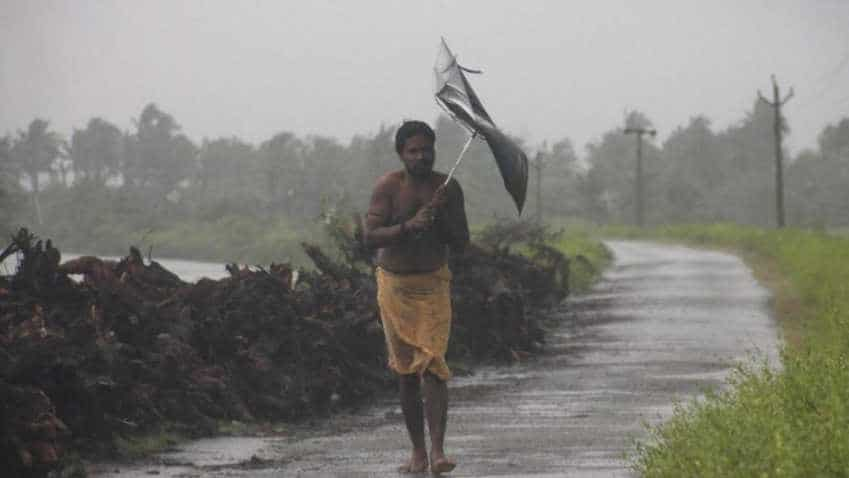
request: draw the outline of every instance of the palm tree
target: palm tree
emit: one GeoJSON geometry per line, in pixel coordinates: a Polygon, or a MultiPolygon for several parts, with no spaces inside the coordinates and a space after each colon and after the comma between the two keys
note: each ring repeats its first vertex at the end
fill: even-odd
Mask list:
{"type": "Polygon", "coordinates": [[[122,132],[114,125],[100,118],[92,118],[84,130],[74,130],[71,141],[70,156],[73,163],[75,173],[92,180],[100,186],[111,176],[117,174],[120,170],[120,161],[124,152],[124,138],[122,132]]]}
{"type": "Polygon", "coordinates": [[[58,133],[48,130],[49,123],[45,120],[36,118],[30,123],[27,131],[19,131],[18,137],[12,147],[12,158],[30,179],[32,197],[38,224],[43,224],[41,210],[38,198],[40,189],[39,180],[39,174],[44,171],[48,171],[55,160],[61,156],[61,148],[64,142],[58,133]]]}

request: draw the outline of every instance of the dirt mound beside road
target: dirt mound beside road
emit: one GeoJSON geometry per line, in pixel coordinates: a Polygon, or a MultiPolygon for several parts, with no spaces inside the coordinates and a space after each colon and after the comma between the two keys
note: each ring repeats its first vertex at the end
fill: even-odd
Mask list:
{"type": "MultiPolygon", "coordinates": [[[[43,243],[22,229],[3,254],[18,253],[21,259],[15,275],[0,278],[0,426],[0,464],[15,476],[45,476],[70,449],[111,454],[115,437],[143,433],[166,424],[188,434],[213,434],[219,420],[292,420],[324,414],[354,404],[394,383],[385,366],[383,338],[378,321],[374,281],[367,268],[330,258],[316,246],[303,245],[319,270],[298,273],[286,264],[273,264],[267,269],[228,267],[230,278],[186,283],[154,261],[146,263],[137,249],[118,262],[86,256],[60,265],[61,252],[48,241],[43,243]],[[83,274],[83,282],[72,282],[68,274],[83,274]]],[[[501,250],[473,246],[462,262],[455,261],[455,322],[449,358],[514,360],[536,351],[544,337],[533,310],[566,295],[561,278],[566,261],[562,256],[537,254],[538,262],[501,250]]]]}

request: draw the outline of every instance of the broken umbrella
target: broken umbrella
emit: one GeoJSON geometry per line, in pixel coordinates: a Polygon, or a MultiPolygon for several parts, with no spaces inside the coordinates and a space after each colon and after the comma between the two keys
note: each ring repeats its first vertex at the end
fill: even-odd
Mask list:
{"type": "Polygon", "coordinates": [[[481,73],[460,66],[455,55],[450,51],[443,37],[434,68],[436,79],[436,88],[435,95],[437,103],[457,122],[470,131],[471,136],[464,146],[454,166],[449,173],[446,183],[450,180],[472,141],[478,136],[482,136],[490,147],[502,177],[506,189],[513,199],[520,215],[525,201],[528,177],[528,160],[526,155],[517,144],[497,128],[468,81],[464,73],[481,73]]]}

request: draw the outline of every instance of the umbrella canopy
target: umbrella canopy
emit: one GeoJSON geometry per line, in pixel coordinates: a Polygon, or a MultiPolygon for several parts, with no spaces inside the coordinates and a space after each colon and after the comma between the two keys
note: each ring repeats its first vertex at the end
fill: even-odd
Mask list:
{"type": "Polygon", "coordinates": [[[456,57],[449,49],[446,42],[442,39],[434,69],[436,77],[436,89],[435,96],[438,104],[443,107],[453,119],[469,130],[474,137],[478,135],[483,136],[490,148],[500,171],[505,187],[515,202],[518,212],[521,213],[525,200],[528,178],[528,160],[526,155],[517,144],[497,128],[468,81],[465,73],[480,73],[463,67],[458,64],[456,57]]]}

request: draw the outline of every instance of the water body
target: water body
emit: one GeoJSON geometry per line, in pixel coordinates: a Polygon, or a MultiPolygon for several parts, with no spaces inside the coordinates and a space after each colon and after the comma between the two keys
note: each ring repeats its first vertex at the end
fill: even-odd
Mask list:
{"type": "MultiPolygon", "coordinates": [[[[202,278],[218,279],[228,277],[229,273],[226,272],[224,264],[178,259],[167,259],[155,258],[154,260],[186,282],[195,282],[202,278]]],[[[13,255],[0,264],[0,274],[7,275],[13,274],[17,266],[17,257],[13,255]]],[[[62,253],[62,262],[80,257],[84,254],[64,253],[62,253]]],[[[98,256],[94,254],[85,254],[86,255],[94,255],[104,260],[111,260],[118,261],[122,257],[112,256],[98,256]]]]}
{"type": "MultiPolygon", "coordinates": [[[[706,388],[721,387],[737,361],[766,360],[778,367],[778,333],[767,307],[768,293],[739,259],[727,254],[642,242],[608,241],[616,260],[590,294],[570,299],[553,312],[560,324],[549,337],[546,353],[536,359],[515,366],[481,368],[474,376],[457,378],[450,383],[451,404],[446,451],[459,462],[453,477],[632,477],[627,456],[636,440],[646,437],[645,423],[657,424],[670,416],[674,403],[698,397],[706,388]]],[[[360,412],[290,429],[272,438],[218,438],[196,441],[141,465],[95,467],[101,477],[179,476],[184,477],[364,477],[402,476],[393,471],[408,457],[408,443],[396,397],[382,397],[360,412]]]]}

